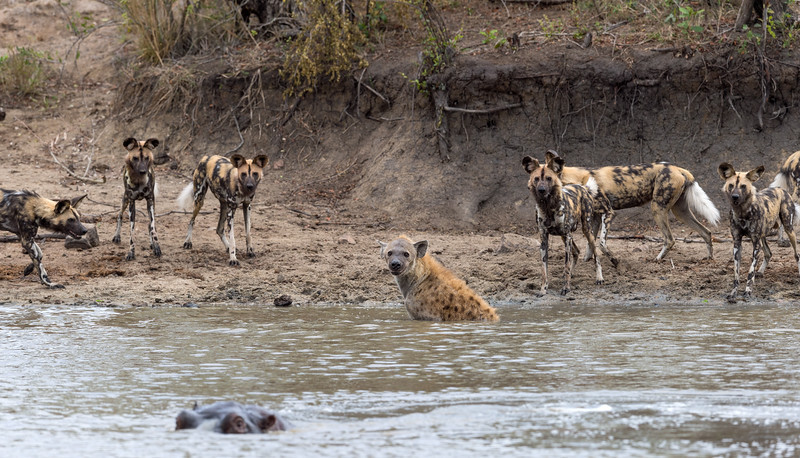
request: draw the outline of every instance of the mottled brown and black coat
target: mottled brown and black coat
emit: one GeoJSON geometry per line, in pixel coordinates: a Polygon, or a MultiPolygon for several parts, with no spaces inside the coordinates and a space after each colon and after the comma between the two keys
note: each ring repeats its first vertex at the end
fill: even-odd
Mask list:
{"type": "Polygon", "coordinates": [[[394,277],[404,299],[406,308],[412,319],[438,321],[495,321],[499,319],[495,309],[457,277],[427,253],[428,241],[414,242],[406,236],[401,236],[389,243],[379,242],[381,246],[381,256],[394,277]]]}
{"type": "Polygon", "coordinates": [[[607,202],[608,210],[601,208],[596,210],[599,216],[594,219],[594,231],[597,236],[602,251],[612,257],[612,263],[617,259],[607,252],[606,239],[610,225],[615,216],[614,210],[631,208],[650,203],[652,213],[664,236],[664,245],[655,260],[662,259],[675,242],[669,223],[669,215],[670,211],[681,221],[700,234],[707,244],[708,258],[713,258],[713,251],[710,231],[696,219],[695,213],[716,226],[719,219],[719,212],[688,170],[666,163],[655,163],[627,166],[611,166],[594,169],[589,169],[578,167],[565,167],[562,174],[564,183],[584,184],[593,177],[597,185],[596,201],[602,206],[607,202]]]}
{"type": "Polygon", "coordinates": [[[178,200],[180,207],[186,210],[193,205],[193,211],[189,224],[187,236],[183,246],[187,249],[192,249],[192,233],[195,220],[203,205],[206,192],[210,189],[220,202],[220,214],[217,229],[217,233],[229,254],[229,265],[238,265],[233,228],[233,218],[236,209],[241,205],[243,211],[246,236],[247,257],[254,257],[255,253],[252,247],[250,231],[251,226],[250,205],[269,159],[266,155],[259,155],[252,159],[246,159],[237,153],[229,159],[222,156],[203,156],[193,175],[193,182],[184,189],[178,200]],[[224,236],[227,230],[228,237],[224,236]]]}
{"type": "Polygon", "coordinates": [[[121,229],[123,214],[128,211],[130,226],[129,250],[126,256],[126,261],[135,259],[134,233],[136,214],[135,204],[137,200],[145,200],[149,219],[149,236],[153,253],[157,258],[162,255],[155,226],[155,190],[156,184],[155,180],[153,151],[159,144],[159,140],[152,138],[140,142],[131,136],[123,141],[123,146],[127,151],[123,171],[124,190],[121,209],[117,217],[116,231],[112,239],[112,243],[121,243],[121,229]]]}
{"type": "Polygon", "coordinates": [[[80,215],[75,208],[86,195],[69,200],[54,201],[41,197],[34,192],[24,191],[1,190],[2,196],[0,203],[0,229],[14,233],[18,236],[24,249],[30,257],[32,262],[24,269],[24,275],[28,275],[35,270],[38,274],[41,283],[51,288],[62,288],[62,285],[51,282],[42,263],[43,254],[41,248],[35,243],[34,239],[40,227],[72,236],[78,239],[88,231],[80,222],[80,215]]]}
{"type": "Polygon", "coordinates": [[[744,296],[750,296],[756,273],[755,269],[761,249],[764,251],[764,259],[758,271],[763,276],[772,254],[767,242],[767,234],[781,225],[785,228],[789,242],[793,249],[796,262],[800,273],[800,257],[797,252],[796,239],[793,226],[794,220],[800,217],[800,210],[793,201],[789,192],[780,188],[768,188],[757,192],[753,184],[764,173],[764,165],[747,172],[738,172],[728,163],[721,163],[718,168],[719,175],[725,183],[722,190],[730,204],[730,223],[733,242],[734,272],[733,289],[728,296],[729,302],[735,302],[740,281],[740,271],[742,240],[746,235],[753,242],[753,255],[746,282],[744,296]]]}
{"type": "Polygon", "coordinates": [[[564,167],[564,160],[551,150],[546,155],[546,162],[543,166],[534,158],[527,156],[522,161],[524,168],[529,174],[528,186],[536,203],[537,211],[537,221],[541,239],[540,249],[543,267],[541,294],[545,294],[548,287],[548,265],[549,235],[560,235],[565,245],[565,283],[561,292],[562,296],[569,292],[572,273],[579,252],[572,235],[580,222],[590,253],[586,256],[595,258],[596,270],[596,283],[601,285],[604,281],[600,261],[595,248],[595,234],[592,230],[593,225],[594,199],[593,190],[586,189],[595,187],[593,180],[589,179],[585,186],[578,184],[562,184],[561,177],[564,167]]]}
{"type": "MultiPolygon", "coordinates": [[[[789,156],[784,162],[770,187],[784,189],[792,195],[795,202],[800,201],[800,150],[789,156]]],[[[781,226],[778,233],[778,245],[785,247],[790,246],[784,230],[781,226]]]]}

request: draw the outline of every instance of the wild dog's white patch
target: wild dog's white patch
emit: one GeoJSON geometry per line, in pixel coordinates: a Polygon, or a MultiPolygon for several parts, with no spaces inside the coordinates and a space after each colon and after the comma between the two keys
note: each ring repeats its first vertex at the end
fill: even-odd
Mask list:
{"type": "Polygon", "coordinates": [[[711,224],[715,226],[717,225],[720,218],[720,213],[708,196],[698,183],[695,182],[690,185],[686,191],[686,196],[689,207],[692,211],[705,219],[711,224]]]}
{"type": "Polygon", "coordinates": [[[590,176],[585,185],[584,185],[591,195],[593,197],[597,195],[598,191],[598,186],[597,182],[594,177],[590,176]]]}
{"type": "Polygon", "coordinates": [[[779,188],[784,189],[790,192],[792,191],[792,185],[788,178],[788,176],[781,172],[779,172],[773,181],[769,186],[771,188],[779,188]]]}

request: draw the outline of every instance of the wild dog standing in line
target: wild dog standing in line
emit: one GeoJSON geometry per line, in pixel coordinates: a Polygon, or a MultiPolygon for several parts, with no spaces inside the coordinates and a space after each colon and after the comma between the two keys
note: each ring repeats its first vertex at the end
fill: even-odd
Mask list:
{"type": "Polygon", "coordinates": [[[124,190],[121,209],[117,217],[116,231],[112,239],[112,243],[120,243],[120,236],[123,213],[128,209],[130,224],[130,247],[125,259],[129,261],[135,259],[134,232],[136,214],[135,207],[135,202],[142,199],[146,201],[150,222],[149,227],[149,236],[154,255],[158,258],[162,255],[155,226],[155,213],[154,204],[156,183],[155,183],[153,150],[159,145],[159,141],[153,138],[143,141],[138,141],[131,136],[123,141],[123,145],[128,151],[125,161],[123,172],[124,190]]]}
{"type": "Polygon", "coordinates": [[[428,241],[414,242],[406,236],[401,236],[395,240],[388,243],[381,242],[381,257],[387,264],[405,300],[405,304],[410,317],[417,320],[446,321],[472,320],[477,321],[495,321],[499,319],[494,308],[467,286],[465,282],[457,277],[427,253],[428,241]]]}
{"type": "Polygon", "coordinates": [[[33,262],[25,268],[23,275],[29,275],[33,270],[37,271],[41,283],[51,288],[63,288],[62,285],[51,282],[42,263],[43,252],[34,240],[40,226],[78,238],[86,234],[87,230],[81,223],[76,207],[86,195],[68,200],[54,201],[40,197],[36,193],[28,191],[16,191],[2,190],[2,199],[0,203],[0,228],[13,233],[18,236],[24,249],[28,254],[33,262]]]}
{"type": "Polygon", "coordinates": [[[229,265],[234,266],[238,265],[233,228],[233,219],[236,208],[241,204],[243,212],[246,236],[247,257],[254,257],[255,253],[252,247],[250,232],[251,225],[250,204],[263,174],[263,170],[269,161],[267,155],[259,155],[252,159],[247,159],[236,153],[230,159],[220,156],[203,156],[193,175],[193,183],[184,188],[178,199],[179,207],[188,212],[193,200],[193,212],[189,223],[187,236],[184,245],[185,249],[192,249],[192,233],[195,220],[204,202],[205,195],[209,187],[220,203],[220,215],[216,231],[229,253],[229,265]],[[230,241],[225,237],[226,226],[230,241]]]}
{"type": "MultiPolygon", "coordinates": [[[[781,167],[779,172],[769,187],[785,189],[791,194],[796,202],[800,200],[800,150],[789,156],[781,167]]],[[[778,245],[782,247],[788,247],[789,243],[783,228],[778,229],[778,245]]]]}
{"type": "Polygon", "coordinates": [[[595,235],[592,230],[593,210],[593,193],[587,188],[595,188],[594,180],[590,177],[586,187],[578,184],[562,184],[561,177],[564,167],[564,160],[552,151],[547,151],[545,165],[541,165],[538,160],[526,155],[522,162],[529,175],[528,187],[533,195],[537,208],[537,221],[541,239],[540,249],[543,267],[541,294],[545,294],[548,287],[548,266],[549,234],[561,236],[565,246],[565,284],[561,292],[562,296],[570,292],[570,282],[579,251],[573,239],[572,233],[580,222],[588,244],[588,249],[596,262],[596,284],[604,283],[602,269],[595,245],[595,235]]]}
{"type": "Polygon", "coordinates": [[[649,202],[655,220],[664,235],[664,245],[655,260],[660,261],[673,246],[675,242],[669,223],[669,212],[672,211],[676,218],[700,234],[707,244],[708,259],[713,258],[711,232],[697,220],[695,213],[704,218],[712,225],[716,225],[719,219],[719,212],[688,170],[666,163],[659,163],[628,166],[609,166],[596,169],[589,169],[578,167],[565,167],[562,175],[564,183],[585,184],[591,176],[597,182],[598,194],[606,199],[610,205],[610,210],[594,220],[594,231],[598,238],[602,251],[607,252],[606,239],[610,225],[615,215],[613,211],[641,206],[649,202]]]}
{"type": "Polygon", "coordinates": [[[721,163],[718,168],[719,175],[725,183],[722,190],[728,198],[731,207],[730,214],[731,233],[733,240],[734,272],[734,288],[728,296],[728,302],[735,302],[740,281],[741,244],[743,236],[748,236],[753,244],[753,255],[743,296],[750,297],[755,275],[755,268],[761,248],[763,247],[764,259],[757,273],[763,275],[772,255],[767,242],[768,233],[782,224],[786,230],[787,236],[794,252],[794,256],[800,273],[800,257],[797,252],[796,239],[793,226],[794,220],[800,216],[800,207],[796,206],[788,192],[779,188],[768,188],[757,192],[753,184],[764,172],[764,165],[746,173],[742,172],[737,173],[729,163],[721,163]]]}

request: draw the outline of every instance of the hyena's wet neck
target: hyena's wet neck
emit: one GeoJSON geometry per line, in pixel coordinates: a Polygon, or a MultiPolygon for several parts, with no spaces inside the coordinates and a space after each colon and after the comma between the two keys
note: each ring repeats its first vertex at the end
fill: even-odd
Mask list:
{"type": "Polygon", "coordinates": [[[427,277],[428,270],[422,261],[418,259],[414,264],[412,268],[400,275],[394,277],[403,297],[407,298],[411,291],[427,277]]]}

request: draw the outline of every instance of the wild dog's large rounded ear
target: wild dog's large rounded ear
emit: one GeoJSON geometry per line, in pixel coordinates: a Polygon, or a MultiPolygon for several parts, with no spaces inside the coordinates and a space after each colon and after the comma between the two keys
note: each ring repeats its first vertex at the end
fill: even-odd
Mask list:
{"type": "Polygon", "coordinates": [[[377,244],[378,242],[381,248],[380,253],[380,257],[383,258],[385,253],[385,250],[388,245],[387,243],[378,240],[377,242],[377,244]]]}
{"type": "Polygon", "coordinates": [[[529,156],[527,156],[522,159],[523,166],[527,173],[531,173],[540,167],[538,160],[529,156]]]}
{"type": "Polygon", "coordinates": [[[253,158],[252,163],[259,167],[263,169],[269,162],[269,158],[265,155],[257,155],[257,156],[253,158]]]}
{"type": "Polygon", "coordinates": [[[545,159],[547,164],[551,163],[554,158],[560,157],[558,153],[554,150],[548,150],[545,154],[545,159]]]}
{"type": "Polygon", "coordinates": [[[157,148],[160,143],[158,139],[152,138],[148,139],[147,139],[144,145],[146,147],[149,149],[153,150],[153,149],[157,148]]]}
{"type": "Polygon", "coordinates": [[[123,147],[127,149],[129,151],[133,150],[137,145],[138,147],[138,142],[135,138],[131,137],[129,137],[123,141],[123,147]]]}
{"type": "Polygon", "coordinates": [[[424,257],[427,251],[428,247],[428,241],[425,240],[414,243],[414,245],[417,255],[417,258],[421,258],[424,257]]]}
{"type": "Polygon", "coordinates": [[[562,170],[563,171],[565,160],[559,156],[555,156],[548,159],[550,159],[547,163],[547,167],[554,171],[557,174],[561,174],[562,170]]]}
{"type": "Polygon", "coordinates": [[[55,215],[59,215],[63,213],[68,210],[71,206],[71,201],[69,200],[61,200],[56,203],[54,211],[55,211],[55,215]]]}
{"type": "Polygon", "coordinates": [[[725,162],[718,165],[718,172],[722,180],[727,180],[736,173],[735,170],[731,164],[725,162]]]}
{"type": "Polygon", "coordinates": [[[750,171],[746,174],[747,179],[753,182],[757,181],[762,175],[766,168],[762,165],[757,167],[757,168],[750,171]]]}
{"type": "Polygon", "coordinates": [[[84,194],[83,196],[76,197],[71,199],[70,203],[73,208],[76,208],[83,199],[87,197],[88,194],[84,194]]]}
{"type": "Polygon", "coordinates": [[[231,163],[237,168],[241,167],[242,165],[246,164],[247,160],[241,155],[239,154],[235,154],[230,157],[230,159],[231,163]]]}

